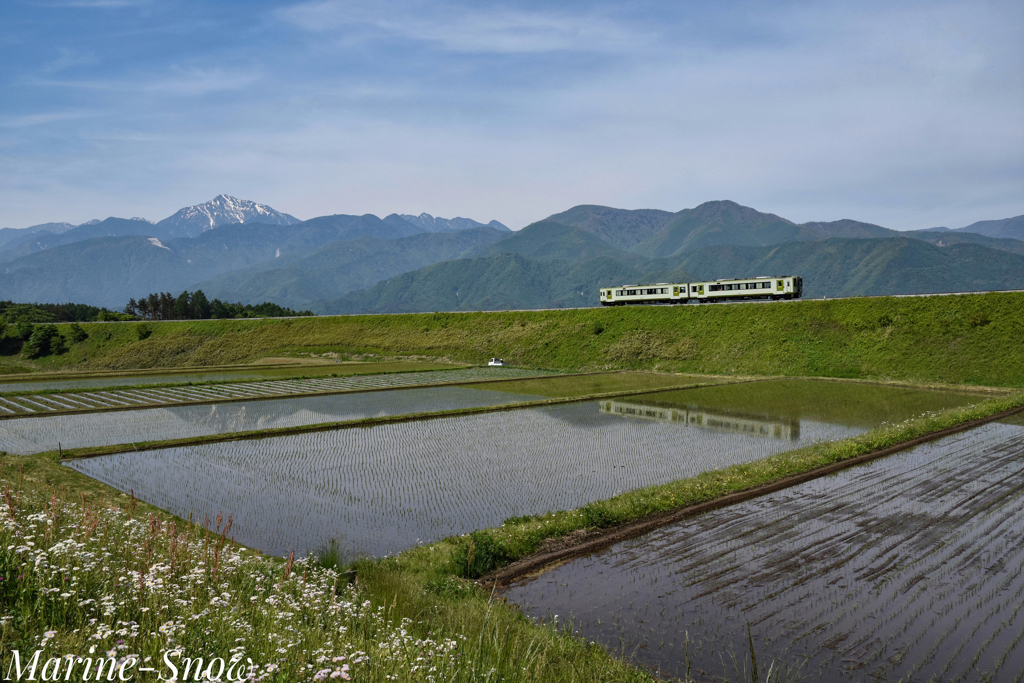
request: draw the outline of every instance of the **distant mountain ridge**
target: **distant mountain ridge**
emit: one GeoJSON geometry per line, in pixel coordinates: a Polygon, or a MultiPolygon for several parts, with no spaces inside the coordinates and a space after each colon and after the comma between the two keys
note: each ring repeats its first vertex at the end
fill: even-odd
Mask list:
{"type": "Polygon", "coordinates": [[[459,217],[448,219],[433,216],[427,213],[422,213],[418,216],[399,214],[399,217],[411,224],[420,227],[427,232],[448,232],[480,227],[485,225],[502,231],[511,232],[509,228],[498,221],[493,220],[486,224],[471,219],[459,217]]]}
{"type": "Polygon", "coordinates": [[[259,302],[282,300],[309,302],[340,295],[355,288],[367,287],[384,277],[463,255],[466,250],[495,242],[512,231],[495,220],[490,226],[467,218],[447,219],[421,214],[413,223],[394,213],[382,219],[371,214],[322,216],[304,221],[256,202],[220,195],[207,203],[185,208],[156,224],[144,219],[110,218],[78,225],[46,224],[23,230],[11,230],[6,243],[0,242],[0,297],[28,301],[82,301],[119,309],[131,298],[153,291],[171,291],[203,285],[213,287],[212,295],[239,300],[251,296],[259,302]],[[329,244],[339,245],[358,240],[370,241],[360,259],[348,258],[355,250],[338,247],[304,264],[301,260],[329,244]],[[403,244],[391,242],[421,235],[438,237],[403,244]],[[459,231],[458,225],[478,226],[459,231]],[[224,282],[216,279],[234,273],[224,282]],[[290,271],[273,272],[288,266],[290,271]]]}
{"type": "Polygon", "coordinates": [[[74,226],[62,222],[0,232],[0,299],[59,302],[74,301],[120,309],[128,299],[152,292],[203,288],[209,296],[246,303],[269,302],[321,312],[383,312],[579,306],[597,305],[594,293],[599,286],[636,282],[702,279],[791,272],[804,275],[806,296],[843,296],[1024,287],[1024,241],[998,235],[1016,234],[1022,217],[976,223],[978,233],[966,229],[901,232],[854,220],[798,223],[723,199],[675,212],[652,209],[629,210],[593,205],[576,206],[514,232],[495,220],[487,224],[461,217],[446,219],[429,215],[329,215],[302,221],[258,203],[220,195],[213,200],[181,210],[156,224],[142,219],[110,218],[74,226]]]}
{"type": "Polygon", "coordinates": [[[627,210],[595,205],[582,205],[571,208],[567,211],[550,216],[544,220],[578,228],[593,234],[611,245],[624,250],[628,250],[656,234],[675,218],[676,214],[666,211],[651,209],[627,210]]]}
{"type": "Polygon", "coordinates": [[[45,232],[53,234],[60,234],[76,227],[75,225],[64,222],[51,223],[53,222],[31,226],[23,229],[4,228],[0,229],[0,247],[15,239],[21,239],[27,236],[41,232],[45,232]]]}
{"type": "Polygon", "coordinates": [[[459,259],[475,248],[501,241],[506,233],[488,225],[456,231],[419,233],[395,239],[384,239],[377,237],[361,237],[330,242],[307,256],[282,259],[284,263],[277,267],[277,259],[195,284],[209,296],[231,301],[260,301],[287,302],[291,308],[308,308],[320,300],[339,297],[350,291],[369,288],[379,281],[440,262],[459,259]]]}
{"type": "Polygon", "coordinates": [[[1024,240],[1024,215],[1014,217],[1000,220],[984,221],[980,221],[959,229],[956,232],[964,232],[981,234],[993,238],[1004,238],[1020,240],[1024,240]]]}
{"type": "Polygon", "coordinates": [[[205,231],[228,224],[260,223],[274,225],[293,225],[302,221],[293,216],[278,211],[268,206],[247,200],[241,200],[225,194],[221,194],[210,201],[181,209],[173,215],[158,222],[157,227],[168,237],[194,237],[205,231]]]}

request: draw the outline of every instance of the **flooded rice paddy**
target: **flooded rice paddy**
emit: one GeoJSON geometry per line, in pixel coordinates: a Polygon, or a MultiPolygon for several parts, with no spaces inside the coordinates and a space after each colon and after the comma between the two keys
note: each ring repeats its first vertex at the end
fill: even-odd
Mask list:
{"type": "Polygon", "coordinates": [[[136,389],[116,389],[33,395],[0,396],[0,415],[34,415],[79,410],[115,410],[138,406],[194,402],[204,402],[291,395],[379,389],[430,384],[533,377],[551,373],[511,368],[468,368],[456,370],[443,370],[354,376],[287,379],[170,387],[144,387],[136,389]]]}
{"type": "MultiPolygon", "coordinates": [[[[71,467],[181,516],[233,515],[236,540],[273,554],[311,551],[333,537],[351,552],[379,555],[446,536],[499,525],[509,517],[577,507],[633,489],[692,476],[705,471],[754,460],[817,442],[848,437],[867,430],[864,413],[847,419],[848,405],[823,399],[811,407],[795,409],[786,405],[787,382],[764,382],[776,388],[773,403],[754,407],[747,400],[755,385],[747,384],[643,395],[621,400],[580,403],[255,440],[165,449],[74,461],[71,467]]],[[[969,396],[871,387],[872,396],[886,395],[894,419],[973,400],[969,396]]],[[[824,399],[853,387],[852,394],[864,387],[816,382],[824,399]]]]}
{"type": "Polygon", "coordinates": [[[687,520],[568,563],[509,590],[508,597],[532,616],[569,623],[581,634],[668,676],[696,675],[706,680],[750,680],[749,632],[762,676],[773,661],[801,681],[1023,681],[1024,669],[1024,418],[994,423],[833,475],[687,520]]]}
{"type": "Polygon", "coordinates": [[[428,388],[285,399],[159,408],[131,411],[115,411],[93,414],[54,415],[0,421],[0,450],[16,454],[26,454],[61,448],[67,449],[203,436],[261,429],[277,428],[425,412],[487,406],[534,400],[540,397],[462,387],[432,387],[428,388]]]}

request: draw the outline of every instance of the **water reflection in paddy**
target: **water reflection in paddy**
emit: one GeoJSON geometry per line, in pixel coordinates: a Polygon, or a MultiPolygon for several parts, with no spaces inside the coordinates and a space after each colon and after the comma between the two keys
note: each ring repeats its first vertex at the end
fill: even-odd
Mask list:
{"type": "Polygon", "coordinates": [[[192,437],[261,429],[277,428],[433,411],[461,409],[535,400],[539,397],[461,387],[434,387],[426,388],[213,404],[82,414],[58,415],[0,420],[0,449],[11,453],[24,454],[57,449],[58,442],[65,449],[192,437]]]}
{"type": "MultiPolygon", "coordinates": [[[[285,437],[160,450],[99,458],[73,463],[74,468],[182,516],[232,514],[237,540],[271,553],[304,552],[333,537],[353,551],[376,554],[398,551],[415,543],[498,525],[509,517],[576,507],[626,491],[757,459],[819,441],[849,437],[865,430],[863,412],[847,419],[848,405],[835,401],[836,411],[817,405],[810,409],[787,407],[789,382],[764,382],[766,386],[715,387],[634,397],[617,403],[687,412],[685,421],[623,415],[598,402],[439,419],[285,437]],[[753,391],[774,397],[770,406],[752,405],[747,399],[753,391]],[[702,424],[691,424],[688,417],[700,415],[702,424]]],[[[885,394],[892,416],[902,419],[918,411],[976,400],[962,395],[909,392],[873,387],[872,401],[885,394]]],[[[818,384],[827,392],[841,392],[843,385],[818,384]]]]}

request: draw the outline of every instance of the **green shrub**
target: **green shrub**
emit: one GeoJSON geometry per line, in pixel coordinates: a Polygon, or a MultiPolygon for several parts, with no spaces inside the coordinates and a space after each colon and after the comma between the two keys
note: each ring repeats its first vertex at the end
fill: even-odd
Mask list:
{"type": "Polygon", "coordinates": [[[78,343],[86,340],[89,336],[81,326],[77,322],[70,325],[70,330],[69,337],[72,343],[78,343]]]}
{"type": "Polygon", "coordinates": [[[595,502],[581,507],[579,511],[582,516],[584,525],[588,527],[602,528],[612,526],[618,521],[611,511],[604,505],[599,502],[595,502]]]}
{"type": "Polygon", "coordinates": [[[465,578],[474,579],[484,575],[496,568],[508,563],[511,559],[508,553],[504,551],[490,533],[483,531],[475,531],[459,539],[459,544],[452,556],[454,575],[465,578]]]}
{"type": "Polygon", "coordinates": [[[35,329],[35,325],[33,323],[26,321],[21,321],[15,324],[16,336],[17,338],[23,341],[28,340],[32,335],[35,329]]]}
{"type": "Polygon", "coordinates": [[[60,354],[66,350],[66,345],[56,326],[51,324],[34,326],[35,328],[23,347],[23,352],[27,358],[34,358],[51,354],[60,354]]]}

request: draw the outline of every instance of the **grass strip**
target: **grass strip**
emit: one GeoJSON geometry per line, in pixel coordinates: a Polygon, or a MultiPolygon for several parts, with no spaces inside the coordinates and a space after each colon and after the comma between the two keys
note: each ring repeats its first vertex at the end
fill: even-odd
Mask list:
{"type": "Polygon", "coordinates": [[[756,379],[744,379],[732,382],[710,383],[693,383],[655,389],[636,389],[579,396],[523,401],[505,404],[377,417],[277,428],[243,431],[183,438],[70,449],[58,451],[47,451],[37,454],[64,460],[86,458],[139,451],[256,439],[271,438],[316,432],[369,427],[388,424],[525,409],[604,399],[690,389],[721,384],[732,384],[761,381],[756,379]]]}
{"type": "Polygon", "coordinates": [[[728,496],[810,473],[824,472],[823,468],[842,463],[854,463],[864,456],[881,455],[914,443],[972,427],[1024,409],[1024,391],[1009,396],[987,399],[975,404],[937,412],[893,424],[885,424],[867,433],[841,441],[817,444],[752,462],[704,473],[694,477],[635,490],[573,510],[509,519],[502,526],[446,539],[427,547],[411,549],[399,555],[403,568],[433,576],[454,576],[472,579],[484,578],[492,583],[502,583],[526,571],[494,572],[538,552],[544,541],[574,534],[586,538],[631,524],[717,501],[723,501],[728,496]]]}

